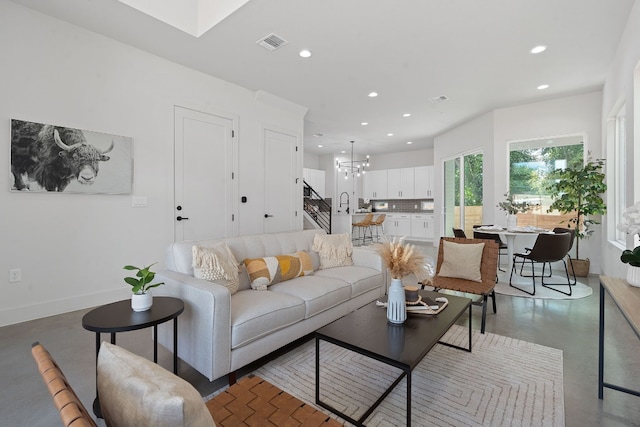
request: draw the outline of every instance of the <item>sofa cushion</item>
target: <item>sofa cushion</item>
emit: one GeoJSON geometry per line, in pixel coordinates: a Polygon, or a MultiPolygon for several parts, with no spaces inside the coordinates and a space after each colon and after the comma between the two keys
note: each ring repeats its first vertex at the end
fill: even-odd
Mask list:
{"type": "Polygon", "coordinates": [[[323,235],[321,234],[315,235],[312,249],[320,254],[320,269],[332,268],[340,266],[348,266],[353,265],[352,257],[353,248],[350,233],[341,233],[343,234],[323,235]]]}
{"type": "Polygon", "coordinates": [[[252,290],[266,290],[269,285],[292,279],[296,277],[313,274],[313,269],[312,260],[308,252],[304,251],[300,251],[293,254],[280,255],[269,257],[246,259],[244,261],[251,283],[252,290]]]}
{"type": "Polygon", "coordinates": [[[197,245],[192,246],[192,250],[194,277],[197,278],[219,283],[228,288],[231,294],[237,291],[239,286],[238,263],[230,249],[225,242],[220,242],[210,247],[201,247],[197,245]]]}
{"type": "Polygon", "coordinates": [[[200,394],[191,384],[154,363],[142,357],[135,355],[120,347],[103,342],[99,352],[97,367],[97,381],[102,413],[107,424],[114,427],[141,426],[167,427],[182,426],[187,427],[216,426],[200,394]]]}
{"type": "Polygon", "coordinates": [[[231,348],[234,349],[247,344],[261,337],[286,327],[304,319],[305,313],[305,302],[300,298],[270,291],[241,290],[231,297],[231,348]]]}
{"type": "Polygon", "coordinates": [[[306,306],[305,318],[309,318],[348,300],[351,296],[351,288],[350,284],[338,278],[322,277],[313,276],[300,277],[290,281],[279,283],[269,288],[275,293],[289,295],[303,300],[306,306]]]}
{"type": "Polygon", "coordinates": [[[380,288],[383,277],[381,272],[372,268],[356,266],[352,266],[348,267],[339,267],[321,270],[316,273],[316,276],[327,278],[338,278],[345,281],[351,285],[351,296],[352,298],[365,293],[373,289],[380,288]]]}

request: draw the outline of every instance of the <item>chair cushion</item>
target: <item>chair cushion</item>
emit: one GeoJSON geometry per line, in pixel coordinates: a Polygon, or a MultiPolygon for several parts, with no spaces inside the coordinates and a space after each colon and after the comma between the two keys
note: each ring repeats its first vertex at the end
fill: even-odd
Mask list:
{"type": "Polygon", "coordinates": [[[328,235],[316,234],[314,237],[313,250],[319,253],[320,259],[320,269],[332,268],[342,266],[349,266],[353,265],[352,257],[353,248],[350,233],[328,235]]]}
{"type": "Polygon", "coordinates": [[[443,261],[437,274],[438,276],[464,279],[478,282],[482,281],[480,266],[482,259],[482,254],[485,243],[471,244],[460,244],[443,240],[443,261]]]}
{"type": "Polygon", "coordinates": [[[269,257],[245,259],[244,263],[250,278],[252,290],[266,290],[269,285],[292,279],[296,277],[313,274],[313,264],[312,259],[308,252],[304,251],[300,251],[293,254],[280,255],[269,257]]]}
{"type": "Polygon", "coordinates": [[[166,427],[185,426],[199,427],[216,426],[199,392],[189,383],[158,365],[142,357],[135,355],[120,347],[103,342],[98,356],[97,377],[98,391],[103,416],[107,425],[111,427],[142,426],[166,427]]]}

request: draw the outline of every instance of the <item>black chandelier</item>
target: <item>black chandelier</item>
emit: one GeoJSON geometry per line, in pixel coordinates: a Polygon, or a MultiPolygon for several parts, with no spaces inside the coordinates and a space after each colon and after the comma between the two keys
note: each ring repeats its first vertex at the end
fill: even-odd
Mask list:
{"type": "Polygon", "coordinates": [[[345,161],[341,162],[338,160],[336,160],[336,167],[340,173],[344,173],[345,179],[348,179],[350,173],[354,177],[360,177],[361,173],[364,174],[369,166],[370,155],[368,155],[362,160],[354,159],[354,145],[355,141],[350,141],[351,145],[351,157],[349,161],[345,161]]]}

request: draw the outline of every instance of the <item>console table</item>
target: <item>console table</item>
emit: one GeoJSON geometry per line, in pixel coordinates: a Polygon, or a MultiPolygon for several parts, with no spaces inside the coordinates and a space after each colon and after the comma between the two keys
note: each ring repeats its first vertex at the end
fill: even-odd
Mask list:
{"type": "Polygon", "coordinates": [[[604,382],[604,323],[605,291],[609,294],[611,298],[640,340],[640,288],[630,286],[625,280],[618,278],[604,276],[600,276],[600,297],[599,332],[599,346],[598,397],[602,400],[604,387],[637,396],[640,396],[640,391],[630,389],[610,383],[604,382]]]}

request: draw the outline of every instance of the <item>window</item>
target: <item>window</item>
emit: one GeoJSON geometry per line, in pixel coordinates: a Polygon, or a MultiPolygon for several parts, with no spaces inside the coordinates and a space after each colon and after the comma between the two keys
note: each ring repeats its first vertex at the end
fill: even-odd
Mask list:
{"type": "Polygon", "coordinates": [[[557,226],[567,226],[567,220],[573,215],[568,214],[564,215],[556,211],[546,212],[553,201],[547,188],[551,183],[549,175],[553,170],[564,168],[573,165],[582,165],[584,161],[584,135],[571,135],[559,137],[509,142],[509,191],[516,202],[527,201],[535,206],[529,213],[518,214],[518,226],[534,226],[547,229],[551,229],[557,226]]]}
{"type": "Polygon", "coordinates": [[[612,242],[618,244],[620,248],[626,248],[626,234],[616,229],[616,225],[622,222],[622,215],[626,207],[626,156],[626,109],[624,104],[619,102],[608,119],[607,122],[607,156],[614,161],[608,169],[611,173],[607,175],[607,186],[611,190],[607,192],[607,202],[609,209],[608,213],[610,218],[607,229],[608,233],[608,239],[612,242]]]}

